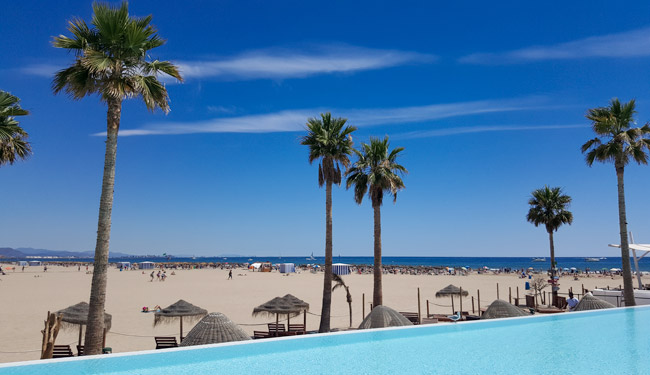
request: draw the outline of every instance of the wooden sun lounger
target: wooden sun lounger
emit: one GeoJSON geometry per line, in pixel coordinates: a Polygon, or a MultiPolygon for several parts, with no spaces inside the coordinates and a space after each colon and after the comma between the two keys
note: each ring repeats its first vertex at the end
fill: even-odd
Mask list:
{"type": "Polygon", "coordinates": [[[54,345],[53,350],[53,354],[52,358],[58,358],[73,357],[74,355],[70,346],[71,345],[54,345]]]}
{"type": "Polygon", "coordinates": [[[299,335],[302,334],[306,334],[306,328],[304,324],[289,324],[288,327],[288,332],[294,332],[299,335]]]}
{"type": "Polygon", "coordinates": [[[77,355],[79,356],[83,356],[84,354],[84,345],[78,345],[76,346],[77,348],[77,355]]]}
{"type": "Polygon", "coordinates": [[[286,332],[285,324],[268,323],[268,331],[270,335],[274,337],[281,336],[286,332]]]}
{"type": "Polygon", "coordinates": [[[267,338],[271,337],[268,331],[254,331],[253,339],[258,339],[267,338]]]}
{"type": "Polygon", "coordinates": [[[412,312],[400,312],[400,314],[401,314],[414,324],[420,324],[419,321],[419,317],[418,313],[412,312]]]}
{"type": "Polygon", "coordinates": [[[156,347],[156,349],[162,349],[169,348],[178,347],[178,344],[175,337],[155,337],[156,347]]]}

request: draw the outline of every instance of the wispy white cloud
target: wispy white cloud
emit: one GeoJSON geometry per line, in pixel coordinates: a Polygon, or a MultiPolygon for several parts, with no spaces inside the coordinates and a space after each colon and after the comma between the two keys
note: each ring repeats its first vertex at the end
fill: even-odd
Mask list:
{"type": "Polygon", "coordinates": [[[52,64],[31,64],[18,69],[21,73],[29,75],[39,76],[40,77],[53,78],[55,73],[63,68],[63,66],[52,64]]]}
{"type": "Polygon", "coordinates": [[[475,53],[460,58],[458,62],[474,64],[507,64],[548,60],[557,60],[578,59],[594,57],[613,57],[622,58],[631,57],[650,56],[650,27],[630,31],[586,38],[548,46],[533,46],[506,52],[492,53],[475,53]]]}
{"type": "Polygon", "coordinates": [[[219,113],[232,114],[236,112],[237,108],[233,106],[209,105],[211,106],[207,106],[207,110],[212,113],[219,113]]]}
{"type": "MultiPolygon", "coordinates": [[[[452,103],[382,109],[335,109],[331,110],[335,115],[348,118],[350,124],[360,127],[366,127],[391,124],[400,124],[424,122],[453,117],[492,113],[532,110],[551,107],[545,97],[529,97],[520,99],[489,100],[452,103]]],[[[307,119],[327,110],[322,108],[311,108],[313,109],[288,110],[271,113],[220,118],[193,122],[163,122],[148,124],[138,129],[127,129],[119,131],[122,136],[174,134],[216,133],[258,133],[303,131],[307,119]]]]}
{"type": "Polygon", "coordinates": [[[408,132],[393,135],[393,138],[398,139],[405,139],[424,138],[446,136],[472,133],[495,132],[515,131],[538,130],[566,129],[581,128],[585,128],[589,126],[584,124],[574,124],[572,125],[504,125],[482,126],[459,127],[429,130],[408,132]]]}
{"type": "Polygon", "coordinates": [[[358,71],[382,69],[401,65],[434,61],[436,56],[413,52],[396,50],[374,49],[341,45],[334,46],[330,45],[304,49],[273,48],[247,52],[231,57],[197,61],[178,61],[182,76],[188,79],[210,77],[231,80],[302,78],[318,74],[349,73],[358,71]]]}
{"type": "MultiPolygon", "coordinates": [[[[303,78],[319,74],[352,73],[360,71],[382,69],[410,64],[427,63],[437,60],[435,55],[406,51],[387,49],[377,49],[345,45],[330,44],[300,48],[271,48],[249,51],[231,56],[199,60],[177,60],[173,62],[178,65],[182,75],[185,79],[210,78],[229,80],[276,79],[303,78]]],[[[39,64],[26,65],[18,69],[21,73],[39,76],[52,77],[54,73],[64,67],[52,64],[39,64]]],[[[163,80],[168,83],[177,83],[172,79],[164,75],[163,80]]]]}

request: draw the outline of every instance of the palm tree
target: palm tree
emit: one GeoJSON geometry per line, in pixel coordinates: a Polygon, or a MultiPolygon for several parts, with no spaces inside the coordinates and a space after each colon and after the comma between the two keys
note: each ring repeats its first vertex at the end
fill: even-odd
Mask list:
{"type": "Polygon", "coordinates": [[[93,16],[90,26],[82,19],[75,18],[69,21],[68,31],[73,35],[54,37],[53,46],[75,52],[75,61],[71,66],[56,73],[52,85],[54,93],[66,92],[75,100],[93,94],[98,94],[102,102],[107,103],[107,137],[94,264],[94,269],[90,297],[90,308],[85,343],[85,354],[99,354],[102,350],[102,339],[107,278],[107,271],[117,143],[123,100],[140,96],[150,111],[159,108],[166,113],[169,111],[168,94],[164,84],[157,79],[159,75],[164,74],[182,80],[177,67],[167,61],[151,60],[148,55],[149,51],[166,43],[151,24],[152,16],[138,18],[129,16],[127,2],[116,7],[100,3],[93,3],[93,16]]]}
{"type": "MultiPolygon", "coordinates": [[[[553,187],[545,186],[544,188],[538,189],[532,192],[529,202],[530,208],[527,215],[527,220],[537,226],[544,225],[549,236],[551,264],[551,276],[554,281],[556,267],[554,241],[553,233],[557,231],[562,224],[571,224],[573,220],[573,214],[567,209],[571,202],[571,197],[562,193],[561,187],[553,187]]],[[[553,288],[552,293],[553,297],[552,301],[555,301],[557,296],[557,289],[553,288]]]]}
{"type": "Polygon", "coordinates": [[[624,282],[624,298],[626,306],[631,306],[635,305],[629,253],[624,186],[624,169],[631,159],[638,164],[648,164],[648,156],[645,150],[650,146],[650,139],[646,138],[650,131],[650,126],[646,124],[640,128],[630,128],[634,121],[635,107],[635,100],[631,100],[623,105],[615,98],[610,101],[610,106],[589,109],[586,118],[592,122],[592,129],[598,136],[582,145],[582,152],[586,154],[586,163],[591,167],[594,161],[603,162],[613,162],[615,167],[618,189],[619,222],[623,276],[624,282]]]}
{"type": "Polygon", "coordinates": [[[346,299],[349,306],[349,326],[352,327],[352,298],[351,294],[349,290],[349,286],[347,286],[341,276],[337,274],[333,274],[333,281],[336,283],[332,289],[332,291],[336,290],[338,288],[344,288],[346,292],[346,299]]]}
{"type": "Polygon", "coordinates": [[[332,239],[332,184],[340,185],[342,176],[340,165],[347,169],[350,162],[349,158],[353,149],[353,144],[351,134],[357,128],[352,126],[345,126],[347,119],[341,118],[333,118],[329,112],[320,115],[321,119],[313,118],[308,119],[307,126],[308,134],[302,138],[301,144],[309,147],[309,160],[310,164],[316,160],[320,160],[318,174],[319,187],[326,185],[326,228],[324,284],[321,317],[319,332],[330,332],[331,293],[332,289],[332,256],[333,252],[332,239]]]}
{"type": "Polygon", "coordinates": [[[369,144],[362,144],[362,151],[354,150],[358,159],[346,173],[347,179],[346,185],[348,189],[354,184],[354,199],[360,205],[367,190],[374,212],[374,267],[373,306],[383,305],[382,280],[382,270],[381,255],[382,251],[381,236],[381,208],[384,192],[392,193],[395,203],[397,196],[397,192],[405,187],[400,175],[408,173],[405,167],[395,162],[403,148],[396,148],[389,152],[389,140],[387,136],[382,140],[371,137],[369,144]]]}
{"type": "Polygon", "coordinates": [[[13,164],[18,159],[26,159],[31,153],[31,145],[26,141],[28,135],[14,118],[16,116],[24,116],[30,113],[26,110],[22,109],[19,104],[20,99],[7,92],[0,90],[0,166],[6,164],[13,164]]]}

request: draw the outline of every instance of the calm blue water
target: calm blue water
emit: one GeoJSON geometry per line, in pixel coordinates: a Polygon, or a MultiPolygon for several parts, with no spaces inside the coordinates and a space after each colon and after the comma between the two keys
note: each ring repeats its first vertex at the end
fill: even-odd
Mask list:
{"type": "MultiPolygon", "coordinates": [[[[546,256],[546,262],[533,262],[531,257],[382,257],[383,265],[430,266],[469,267],[476,269],[486,266],[490,268],[509,268],[518,269],[532,267],[545,270],[550,268],[550,257],[546,256]]],[[[206,257],[204,258],[171,258],[171,262],[197,262],[242,263],[247,262],[251,259],[256,262],[263,261],[269,261],[273,263],[283,263],[308,264],[313,263],[324,264],[324,257],[316,257],[316,260],[308,260],[304,257],[206,257]]],[[[595,270],[621,268],[621,257],[609,257],[598,262],[586,262],[584,257],[557,257],[558,267],[565,268],[575,267],[580,270],[590,269],[595,270]]],[[[365,264],[373,265],[373,257],[358,257],[334,256],[334,263],[343,263],[359,265],[365,264]]],[[[111,262],[126,261],[132,262],[149,261],[161,262],[167,260],[166,258],[152,257],[140,257],[136,258],[111,258],[111,262]]],[[[650,257],[639,260],[639,268],[643,271],[650,271],[650,257]]],[[[80,261],[92,262],[92,259],[76,259],[80,261]]]]}
{"type": "Polygon", "coordinates": [[[628,374],[648,374],[650,370],[650,307],[641,307],[539,316],[526,318],[441,325],[419,326],[393,330],[369,330],[345,334],[311,335],[288,339],[251,341],[241,345],[215,346],[189,350],[167,351],[125,356],[108,355],[64,362],[57,360],[20,367],[0,367],[0,375],[45,374],[49,375],[80,374],[146,375],[261,374],[439,374],[463,373],[478,374],[506,374],[522,372],[529,374],[598,374],[605,373],[628,374]]]}

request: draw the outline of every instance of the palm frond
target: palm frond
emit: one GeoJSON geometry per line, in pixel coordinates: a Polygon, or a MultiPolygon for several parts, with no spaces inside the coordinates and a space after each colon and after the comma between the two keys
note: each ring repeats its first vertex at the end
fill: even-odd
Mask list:
{"type": "Polygon", "coordinates": [[[102,3],[94,3],[92,19],[90,25],[79,19],[71,19],[68,29],[72,35],[55,37],[53,43],[54,47],[74,50],[77,56],[71,66],[56,73],[51,87],[55,93],[66,92],[76,100],[92,94],[97,94],[105,101],[113,99],[123,100],[136,97],[141,97],[150,111],[159,108],[165,112],[169,112],[169,98],[164,84],[157,80],[157,74],[166,74],[182,81],[178,68],[169,62],[156,60],[149,62],[147,51],[164,44],[164,40],[156,34],[156,30],[150,23],[153,17],[129,17],[127,2],[123,2],[118,6],[102,3]]]}

